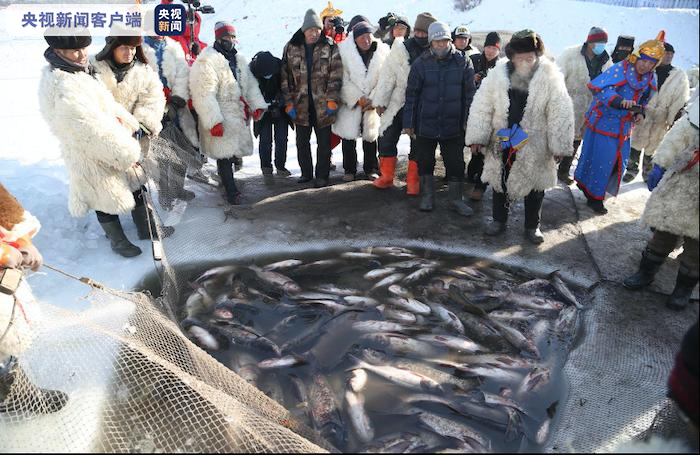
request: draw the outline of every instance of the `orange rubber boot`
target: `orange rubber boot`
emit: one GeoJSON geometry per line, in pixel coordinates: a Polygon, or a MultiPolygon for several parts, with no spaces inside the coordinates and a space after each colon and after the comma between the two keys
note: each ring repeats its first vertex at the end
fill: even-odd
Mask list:
{"type": "Polygon", "coordinates": [[[420,192],[420,183],[418,171],[418,165],[416,161],[410,160],[408,166],[406,181],[407,183],[406,191],[407,195],[414,196],[418,196],[420,192]]]}
{"type": "Polygon", "coordinates": [[[391,188],[393,184],[397,159],[397,157],[380,157],[380,172],[381,174],[379,178],[375,179],[372,183],[376,188],[383,189],[391,188]]]}

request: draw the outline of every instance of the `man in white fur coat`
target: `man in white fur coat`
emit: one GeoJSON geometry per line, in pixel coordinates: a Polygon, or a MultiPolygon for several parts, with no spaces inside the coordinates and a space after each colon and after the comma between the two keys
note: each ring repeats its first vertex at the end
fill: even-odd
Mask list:
{"type": "Polygon", "coordinates": [[[363,168],[365,175],[369,178],[376,177],[378,165],[377,160],[377,142],[380,119],[370,99],[370,94],[377,84],[381,70],[390,50],[389,46],[373,37],[374,30],[367,21],[361,20],[353,28],[347,38],[338,45],[339,52],[343,66],[343,80],[340,93],[341,103],[332,131],[342,139],[343,162],[345,175],[343,180],[350,181],[355,179],[357,168],[356,138],[361,137],[364,155],[363,168]]]}
{"type": "Polygon", "coordinates": [[[643,177],[645,181],[652,168],[651,160],[656,150],[667,131],[682,114],[682,110],[690,98],[690,87],[686,73],[681,69],[671,66],[675,51],[672,45],[664,42],[665,53],[661,63],[656,69],[658,92],[650,101],[646,108],[644,120],[633,129],[630,155],[623,181],[628,182],[632,181],[638,174],[641,155],[643,150],[644,156],[642,164],[643,170],[643,177]]]}
{"type": "Polygon", "coordinates": [[[250,156],[254,148],[252,135],[249,125],[251,115],[256,122],[261,118],[268,106],[261,92],[257,81],[250,70],[247,60],[236,50],[237,36],[235,26],[228,22],[216,22],[215,27],[215,44],[203,50],[191,68],[190,75],[190,90],[193,105],[199,117],[199,124],[201,151],[208,156],[217,160],[218,172],[225,190],[227,203],[234,205],[241,204],[240,193],[234,181],[232,158],[250,156]]]}
{"type": "MultiPolygon", "coordinates": [[[[150,145],[149,135],[159,135],[162,128],[161,120],[165,109],[165,99],[163,95],[163,88],[156,72],[151,69],[143,52],[141,36],[108,36],[105,41],[105,46],[95,57],[94,65],[97,77],[113,95],[115,100],[131,113],[139,121],[140,129],[135,136],[141,141],[142,151],[141,159],[145,159],[150,145]]],[[[130,185],[135,197],[135,206],[131,214],[137,229],[139,239],[146,240],[156,233],[155,217],[152,211],[148,211],[143,196],[146,178],[140,171],[136,178],[130,179],[130,185]]],[[[118,220],[118,214],[106,213],[98,210],[97,215],[99,222],[108,222],[118,220]]],[[[171,235],[175,228],[163,227],[162,233],[164,237],[171,235]]],[[[131,250],[136,251],[134,246],[131,250]]]]}
{"type": "MultiPolygon", "coordinates": [[[[44,55],[49,64],[43,70],[39,88],[40,112],[61,145],[61,152],[69,174],[69,210],[74,217],[83,217],[90,209],[108,214],[124,214],[134,209],[136,197],[129,182],[135,174],[141,154],[141,147],[134,135],[140,129],[139,120],[116,101],[102,83],[94,77],[94,69],[88,60],[87,47],[92,42],[88,34],[81,36],[45,36],[49,46],[44,55]]],[[[141,250],[127,239],[118,218],[100,223],[111,242],[112,249],[121,255],[132,256],[140,254],[141,250]]]]}
{"type": "MultiPolygon", "coordinates": [[[[381,117],[380,121],[378,147],[381,176],[372,183],[376,188],[385,189],[393,187],[398,152],[397,145],[403,130],[403,112],[406,96],[406,91],[411,65],[422,54],[429,49],[428,34],[428,27],[437,20],[432,14],[425,12],[418,15],[414,25],[414,36],[404,41],[402,38],[396,38],[382,70],[378,83],[370,98],[378,113],[381,117]]],[[[406,182],[406,191],[408,196],[417,196],[420,192],[417,158],[412,139],[411,144],[406,182]]]]}
{"type": "Polygon", "coordinates": [[[573,145],[574,155],[562,158],[558,168],[558,180],[570,185],[574,181],[569,174],[574,157],[581,143],[585,121],[585,114],[592,101],[592,94],[588,87],[588,83],[611,66],[610,57],[604,48],[608,38],[607,32],[602,28],[593,26],[589,32],[585,43],[568,48],[560,55],[556,62],[564,75],[567,90],[573,102],[575,123],[574,130],[575,136],[573,145]]]}
{"type": "Polygon", "coordinates": [[[486,155],[482,179],[493,187],[493,221],[486,229],[487,235],[498,235],[505,231],[508,214],[508,203],[525,197],[525,232],[528,239],[535,244],[542,243],[544,239],[539,227],[544,191],[556,185],[556,174],[557,162],[562,156],[571,156],[574,133],[574,118],[572,101],[568,94],[563,76],[556,65],[547,58],[543,58],[544,45],[539,35],[528,29],[514,34],[506,49],[508,60],[499,62],[483,81],[472,102],[464,144],[470,145],[473,153],[481,150],[486,155]]]}
{"type": "Polygon", "coordinates": [[[648,186],[653,190],[649,199],[642,217],[643,222],[654,229],[654,234],[644,250],[638,271],[623,282],[628,289],[640,289],[650,284],[665,259],[676,247],[682,239],[683,251],[679,257],[680,266],[674,291],[667,303],[668,308],[679,310],[687,307],[693,289],[698,282],[700,254],[699,243],[700,236],[699,217],[700,197],[699,168],[698,162],[700,158],[699,106],[697,102],[690,106],[688,114],[677,121],[662,141],[653,159],[654,168],[649,175],[648,186]]]}

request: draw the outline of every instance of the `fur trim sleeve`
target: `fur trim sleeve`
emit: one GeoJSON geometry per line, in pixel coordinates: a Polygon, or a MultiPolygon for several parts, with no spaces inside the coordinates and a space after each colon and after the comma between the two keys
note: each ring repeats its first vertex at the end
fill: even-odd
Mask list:
{"type": "Polygon", "coordinates": [[[267,109],[268,105],[263,96],[260,90],[258,82],[253,75],[245,58],[239,54],[236,57],[241,79],[240,83],[243,96],[252,111],[253,112],[259,109],[267,109]]]}
{"type": "Polygon", "coordinates": [[[679,154],[683,153],[685,150],[693,145],[697,146],[698,142],[698,131],[688,120],[687,114],[677,121],[665,136],[654,155],[653,162],[663,168],[668,169],[676,160],[679,154]]]}
{"type": "Polygon", "coordinates": [[[549,69],[551,81],[549,95],[551,100],[547,105],[547,141],[549,151],[555,156],[571,156],[574,154],[573,145],[575,125],[573,103],[569,95],[564,81],[564,77],[555,65],[553,63],[549,69]]]}
{"type": "Polygon", "coordinates": [[[223,122],[224,118],[217,100],[217,95],[219,80],[216,70],[208,59],[202,59],[201,57],[195,61],[191,68],[189,86],[192,99],[192,103],[199,116],[201,125],[204,129],[209,130],[216,125],[223,122]]]}
{"type": "Polygon", "coordinates": [[[136,103],[133,110],[133,116],[150,131],[154,135],[158,135],[162,129],[161,121],[165,110],[166,99],[163,95],[163,86],[156,72],[146,65],[140,65],[139,69],[143,76],[142,86],[136,103]]]}
{"type": "Polygon", "coordinates": [[[400,66],[401,60],[406,58],[405,53],[406,53],[402,37],[395,40],[393,45],[385,62],[383,70],[382,70],[377,84],[370,96],[374,106],[388,107],[391,99],[396,82],[396,71],[400,66]]]}

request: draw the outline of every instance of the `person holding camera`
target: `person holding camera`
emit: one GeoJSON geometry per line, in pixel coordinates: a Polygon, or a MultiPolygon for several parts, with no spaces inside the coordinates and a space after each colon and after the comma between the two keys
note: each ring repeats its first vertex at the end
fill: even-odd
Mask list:
{"type": "Polygon", "coordinates": [[[199,128],[202,153],[217,160],[217,167],[225,192],[226,201],[232,205],[239,205],[241,201],[241,194],[234,181],[234,158],[252,155],[254,147],[249,121],[251,117],[256,121],[260,120],[268,107],[255,78],[251,72],[247,61],[237,50],[237,33],[233,23],[220,21],[215,24],[215,44],[205,49],[191,68],[190,77],[190,89],[193,105],[199,116],[199,128]]]}
{"type": "Polygon", "coordinates": [[[407,17],[402,15],[398,15],[390,12],[385,16],[379,19],[379,26],[374,36],[390,46],[391,47],[397,38],[408,39],[411,33],[411,28],[407,17]]]}
{"type": "Polygon", "coordinates": [[[31,344],[33,326],[41,316],[39,307],[32,294],[31,288],[23,276],[23,269],[39,270],[43,263],[43,258],[32,242],[33,237],[37,234],[41,226],[39,220],[26,210],[0,182],[0,420],[7,413],[49,414],[60,411],[68,401],[68,396],[64,392],[38,388],[20,366],[17,357],[27,350],[31,344]],[[13,387],[16,381],[18,387],[13,387]]]}
{"type": "MultiPolygon", "coordinates": [[[[193,7],[188,9],[188,15],[185,27],[185,32],[181,35],[167,37],[179,43],[184,51],[188,65],[191,66],[203,49],[207,47],[207,43],[201,41],[199,37],[202,20],[200,12],[203,8],[198,0],[183,0],[183,3],[193,7]]],[[[206,13],[214,13],[213,9],[210,6],[202,11],[206,13]]],[[[172,4],[174,0],[161,0],[161,4],[172,4]]]]}
{"type": "Polygon", "coordinates": [[[323,34],[335,42],[336,44],[342,42],[347,36],[345,28],[345,24],[342,18],[343,11],[339,9],[334,8],[331,2],[328,1],[327,7],[322,10],[320,17],[323,24],[323,34]]]}
{"type": "Polygon", "coordinates": [[[330,37],[322,36],[323,24],[320,18],[312,8],[306,12],[302,26],[292,37],[284,48],[282,76],[282,91],[285,101],[285,111],[295,124],[297,132],[296,137],[299,164],[302,174],[297,183],[306,183],[313,179],[314,173],[310,142],[311,131],[315,131],[317,142],[316,179],[314,184],[317,188],[328,186],[331,161],[331,126],[336,121],[343,77],[343,66],[337,45],[330,37]]]}
{"type": "MultiPolygon", "coordinates": [[[[397,145],[403,130],[403,110],[406,99],[406,91],[411,65],[425,52],[429,49],[428,32],[429,26],[437,20],[430,12],[424,12],[417,16],[414,26],[414,36],[406,40],[397,37],[382,70],[376,87],[370,96],[372,103],[380,117],[378,148],[380,164],[380,178],[374,180],[373,185],[379,189],[387,189],[393,187],[398,151],[397,145]]],[[[420,189],[418,165],[414,145],[414,138],[411,137],[411,143],[406,181],[406,194],[410,196],[418,196],[420,189]]]]}
{"type": "Polygon", "coordinates": [[[645,115],[645,108],[657,91],[657,79],[653,70],[661,63],[665,52],[664,45],[665,32],[661,31],[656,39],[645,42],[625,60],[612,66],[588,83],[588,87],[593,93],[593,100],[585,116],[585,128],[581,153],[574,176],[578,186],[584,193],[588,201],[587,205],[597,214],[606,214],[607,210],[603,203],[606,193],[617,195],[630,153],[630,137],[634,125],[640,123],[645,115]]]}
{"type": "Polygon", "coordinates": [[[259,151],[262,171],[263,175],[272,175],[273,171],[272,162],[272,145],[274,136],[275,150],[274,163],[278,176],[288,177],[292,174],[286,167],[288,131],[290,120],[284,111],[284,100],[281,88],[281,80],[282,60],[273,56],[270,52],[264,51],[256,54],[251,61],[250,70],[257,80],[262,94],[269,106],[260,120],[254,123],[254,135],[259,138],[259,151]]]}

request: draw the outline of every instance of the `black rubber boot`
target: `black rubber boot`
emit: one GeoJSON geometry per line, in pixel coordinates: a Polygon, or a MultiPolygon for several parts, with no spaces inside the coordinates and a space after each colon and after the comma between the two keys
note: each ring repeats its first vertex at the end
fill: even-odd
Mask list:
{"type": "Polygon", "coordinates": [[[686,308],[689,304],[692,292],[698,282],[698,277],[690,276],[679,270],[676,281],[676,284],[674,290],[665,305],[670,309],[680,311],[686,308]]]}
{"type": "Polygon", "coordinates": [[[463,200],[464,185],[464,181],[448,181],[448,196],[450,209],[467,218],[473,214],[473,209],[463,200]]]}
{"type": "Polygon", "coordinates": [[[544,236],[541,231],[539,227],[538,227],[534,229],[525,229],[525,235],[526,237],[531,243],[536,244],[540,244],[544,242],[544,236]]]}
{"type": "Polygon", "coordinates": [[[107,236],[110,241],[111,249],[118,254],[128,258],[140,255],[143,251],[138,247],[130,242],[125,235],[119,219],[113,221],[100,223],[107,236]]]}
{"type": "MultiPolygon", "coordinates": [[[[155,215],[151,210],[147,214],[146,204],[135,207],[132,211],[132,218],[137,228],[139,239],[144,240],[150,239],[152,234],[154,239],[158,238],[156,232],[155,215]],[[150,220],[150,232],[149,229],[149,218],[150,220]]],[[[174,228],[170,226],[161,226],[161,238],[167,238],[174,232],[174,228]]]]}
{"type": "Polygon", "coordinates": [[[655,276],[663,262],[663,261],[658,262],[649,258],[649,253],[645,250],[642,254],[642,258],[637,272],[623,281],[623,285],[628,289],[635,290],[641,289],[647,286],[653,282],[655,276]]]}
{"type": "Polygon", "coordinates": [[[574,157],[572,156],[568,156],[562,158],[559,164],[557,174],[558,180],[567,185],[571,185],[574,181],[569,175],[570,169],[572,165],[574,157]]]}
{"type": "Polygon", "coordinates": [[[496,236],[501,234],[505,232],[506,228],[506,223],[494,220],[489,223],[485,229],[484,233],[489,236],[496,236]]]}
{"type": "Polygon", "coordinates": [[[627,164],[625,176],[624,174],[623,178],[623,182],[627,183],[632,181],[637,175],[639,171],[639,166],[641,151],[634,148],[632,148],[630,152],[630,156],[627,164]]]}
{"type": "Polygon", "coordinates": [[[643,180],[645,183],[647,182],[649,173],[652,171],[653,167],[653,162],[652,164],[653,156],[645,155],[643,156],[642,167],[642,176],[643,180]]]}
{"type": "Polygon", "coordinates": [[[419,177],[421,199],[419,205],[419,211],[431,211],[434,209],[435,187],[435,179],[433,175],[424,175],[419,177]]]}
{"type": "Polygon", "coordinates": [[[607,209],[604,205],[603,200],[598,200],[590,198],[588,198],[587,203],[588,206],[596,213],[603,215],[608,213],[607,209]]]}
{"type": "Polygon", "coordinates": [[[47,390],[36,387],[29,379],[19,365],[15,357],[10,357],[7,361],[0,365],[0,414],[7,413],[14,413],[48,414],[60,411],[68,401],[68,396],[64,392],[53,390],[47,390]],[[15,384],[15,390],[11,389],[15,384]]]}

